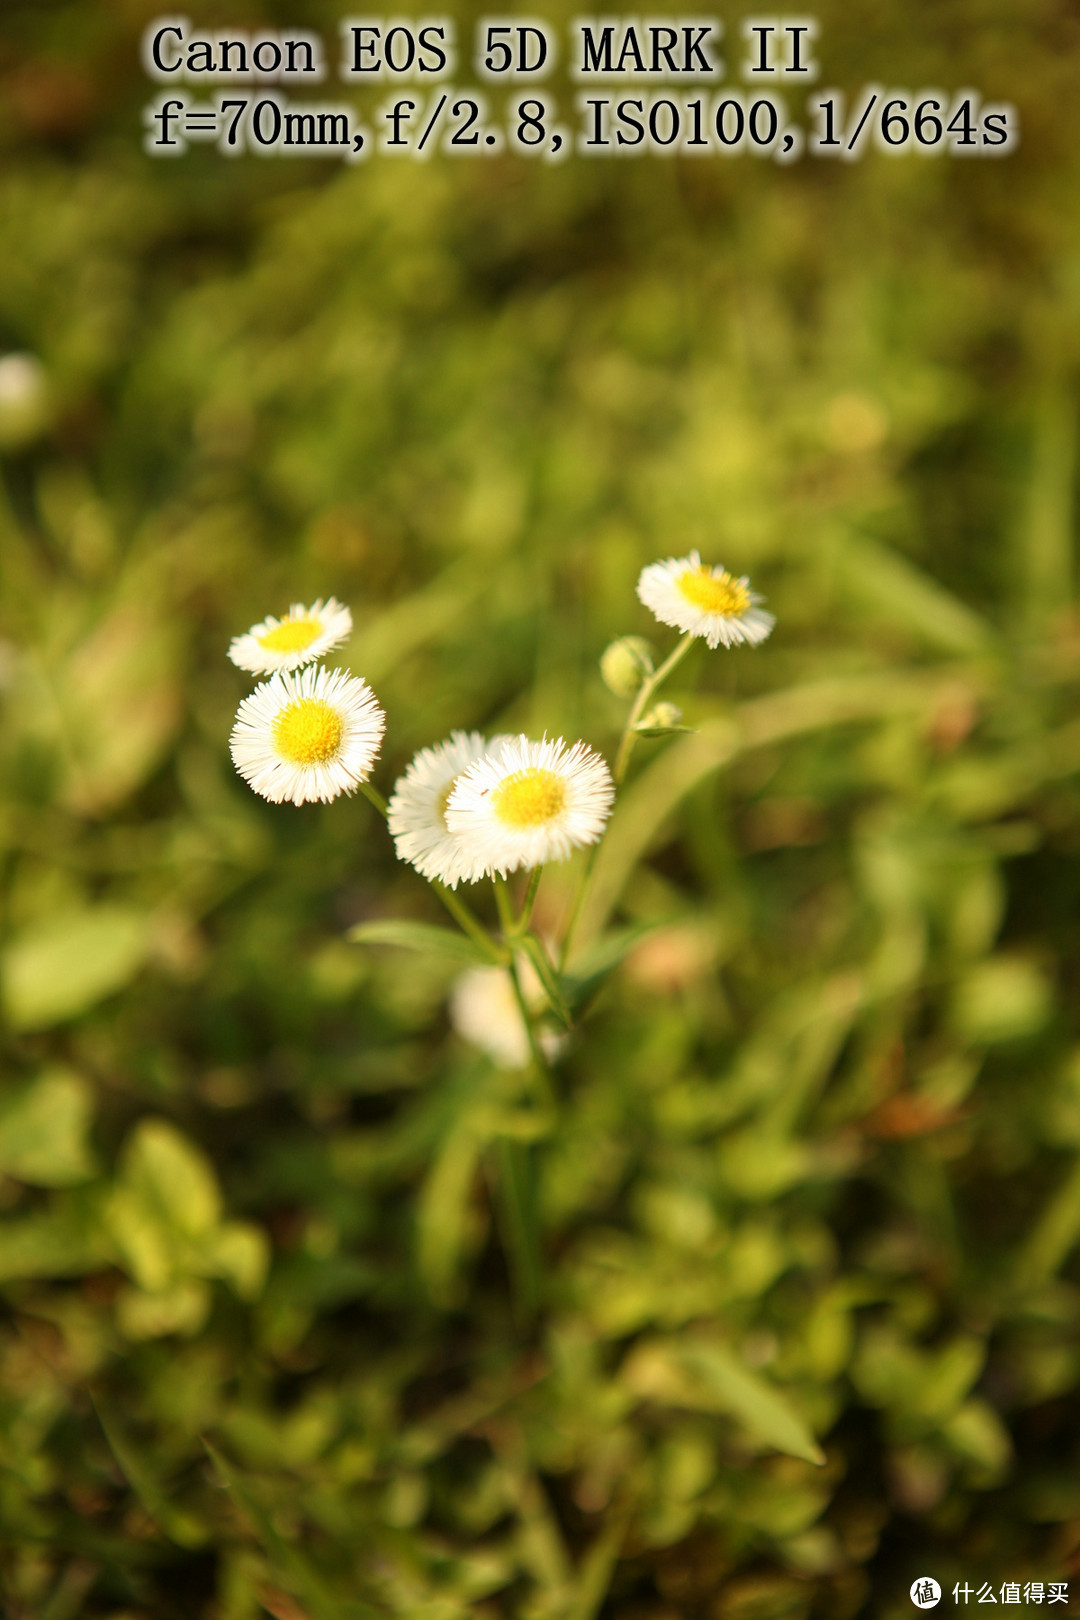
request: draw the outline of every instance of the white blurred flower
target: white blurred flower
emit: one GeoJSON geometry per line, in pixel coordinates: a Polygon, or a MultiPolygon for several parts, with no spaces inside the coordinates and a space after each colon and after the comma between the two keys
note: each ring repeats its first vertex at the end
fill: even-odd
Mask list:
{"type": "Polygon", "coordinates": [[[454,889],[461,880],[473,882],[486,875],[486,863],[466,850],[460,838],[449,830],[445,816],[448,798],[460,774],[487,754],[497,755],[506,738],[495,738],[489,745],[479,732],[454,731],[446,742],[420,750],[396,784],[388,805],[388,824],[399,858],[412,864],[426,878],[435,879],[454,889]]]}
{"type": "Polygon", "coordinates": [[[253,673],[269,673],[297,668],[319,659],[346,639],[352,632],[351,611],[332,597],[324,603],[320,598],[309,608],[299,604],[292,605],[286,618],[280,619],[270,616],[230,643],[228,658],[240,668],[253,673]]]}
{"type": "Polygon", "coordinates": [[[0,357],[0,408],[24,407],[30,403],[35,403],[44,391],[45,383],[45,372],[39,361],[31,355],[17,352],[0,357]]]}
{"type": "Polygon", "coordinates": [[[581,741],[569,749],[562,739],[531,741],[523,735],[506,742],[497,755],[488,754],[465,771],[452,789],[446,807],[446,826],[460,841],[467,855],[481,865],[484,872],[503,874],[566,859],[574,848],[599,841],[615,795],[608,764],[581,741]]]}
{"type": "MultiPolygon", "coordinates": [[[[529,1039],[508,970],[503,967],[483,967],[468,968],[455,982],[450,995],[450,1016],[453,1027],[464,1040],[487,1054],[498,1067],[510,1069],[526,1068],[530,1060],[529,1039]]],[[[536,972],[525,959],[518,957],[517,970],[524,997],[530,1008],[542,1008],[546,999],[536,972]]],[[[555,1057],[565,1038],[553,1031],[541,1030],[538,1037],[541,1048],[549,1058],[555,1057]]]]}
{"type": "Polygon", "coordinates": [[[14,352],[0,357],[0,445],[15,448],[29,442],[41,432],[48,420],[50,391],[46,372],[38,359],[28,353],[14,352]]]}
{"type": "Polygon", "coordinates": [[[236,769],[256,792],[273,802],[329,801],[356,788],[368,776],[378,753],[386,719],[367,683],[348,671],[308,668],[296,674],[280,672],[258,687],[240,705],[229,744],[236,769]]]}
{"type": "Polygon", "coordinates": [[[767,638],[776,623],[775,618],[757,605],[764,599],[749,588],[748,578],[730,575],[722,566],[711,567],[702,563],[699,554],[694,550],[687,557],[650,564],[641,573],[637,587],[638,597],[659,621],[706,640],[711,649],[743,643],[755,645],[767,638]]]}

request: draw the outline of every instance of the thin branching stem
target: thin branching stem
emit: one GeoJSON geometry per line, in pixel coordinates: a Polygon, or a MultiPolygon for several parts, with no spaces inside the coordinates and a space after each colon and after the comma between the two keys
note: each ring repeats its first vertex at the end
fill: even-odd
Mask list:
{"type": "Polygon", "coordinates": [[[525,933],[529,926],[543,870],[543,866],[538,866],[531,871],[521,910],[514,927],[514,932],[519,935],[525,933]]]}
{"type": "Polygon", "coordinates": [[[360,781],[359,786],[361,792],[385,819],[388,815],[388,801],[368,781],[360,781]]]}
{"type": "Polygon", "coordinates": [[[496,1142],[494,1167],[503,1231],[503,1240],[514,1288],[514,1308],[520,1330],[527,1331],[534,1320],[542,1292],[541,1259],[536,1214],[531,1157],[526,1144],[503,1137],[496,1142]]]}
{"type": "Polygon", "coordinates": [[[546,1056],[539,1042],[532,1017],[522,987],[516,962],[512,954],[509,969],[513,990],[525,1028],[542,1102],[552,1108],[556,1107],[556,1099],[553,1076],[546,1056]]]}
{"type": "MultiPolygon", "coordinates": [[[[466,935],[474,942],[493,963],[505,964],[507,955],[465,902],[438,880],[429,880],[434,891],[466,935]]],[[[388,802],[369,782],[364,781],[359,784],[361,792],[385,819],[388,815],[388,802]]]]}
{"type": "MultiPolygon", "coordinates": [[[[656,692],[685,656],[696,637],[687,632],[660,666],[642,683],[630,712],[619,743],[613,773],[616,788],[622,785],[637,737],[635,728],[656,692]]],[[[575,897],[560,953],[560,970],[564,970],[569,957],[571,947],[584,907],[599,851],[599,844],[595,844],[590,851],[575,897]]]]}
{"type": "Polygon", "coordinates": [[[513,942],[517,934],[517,925],[506,879],[494,875],[493,882],[503,935],[510,948],[509,972],[514,995],[523,1021],[535,1070],[544,1102],[553,1107],[555,1103],[554,1083],[549,1064],[536,1035],[533,1019],[527,1004],[513,952],[513,942]]]}
{"type": "Polygon", "coordinates": [[[472,911],[470,907],[451,890],[437,880],[430,880],[432,888],[448,911],[463,930],[493,963],[506,964],[507,953],[492,936],[472,911]]]}
{"type": "Polygon", "coordinates": [[[500,924],[504,938],[508,941],[512,938],[515,931],[515,921],[512,903],[506,879],[497,875],[493,875],[493,883],[500,924]]]}
{"type": "Polygon", "coordinates": [[[634,702],[619,744],[613,774],[617,787],[623,781],[637,737],[635,728],[649,703],[660,687],[687,653],[695,638],[693,634],[688,632],[682,638],[664,662],[643,683],[634,702]]]}
{"type": "Polygon", "coordinates": [[[592,845],[577,890],[561,947],[559,959],[559,972],[565,971],[572,943],[584,906],[600,846],[599,841],[592,845]]]}

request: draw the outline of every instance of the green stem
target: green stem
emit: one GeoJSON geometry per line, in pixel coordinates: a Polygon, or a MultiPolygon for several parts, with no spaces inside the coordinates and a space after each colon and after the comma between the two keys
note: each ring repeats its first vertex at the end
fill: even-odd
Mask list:
{"type": "Polygon", "coordinates": [[[516,962],[511,953],[509,972],[516,1001],[524,1024],[535,1071],[538,1079],[542,1102],[552,1108],[556,1105],[553,1079],[547,1059],[539,1042],[522,988],[516,962]]]}
{"type": "MultiPolygon", "coordinates": [[[[467,935],[479,946],[492,962],[502,964],[506,962],[506,955],[464,901],[439,881],[429,880],[436,894],[467,935]]],[[[363,781],[359,784],[360,790],[385,819],[388,815],[388,802],[369,782],[363,781]]]]}
{"type": "Polygon", "coordinates": [[[462,929],[484,952],[495,963],[506,965],[507,953],[493,938],[465,902],[438,880],[430,880],[432,888],[462,929]]]}
{"type": "MultiPolygon", "coordinates": [[[[613,774],[616,787],[622,785],[637,736],[634,729],[648,705],[662,684],[686,655],[695,638],[687,632],[657,669],[643,683],[635,699],[619,743],[613,774]]],[[[573,939],[583,911],[599,850],[599,842],[592,847],[575,897],[560,954],[560,971],[565,969],[573,939]]]]}
{"type": "Polygon", "coordinates": [[[583,911],[584,905],[600,846],[599,840],[590,849],[585,868],[578,886],[561,948],[559,960],[559,972],[564,972],[567,964],[573,939],[583,911]]]}
{"type": "Polygon", "coordinates": [[[503,1236],[514,1288],[516,1316],[521,1329],[527,1329],[534,1318],[539,1301],[541,1265],[533,1183],[532,1159],[527,1145],[502,1136],[495,1145],[498,1201],[503,1219],[503,1236]]]}
{"type": "Polygon", "coordinates": [[[515,921],[512,904],[506,879],[493,874],[493,883],[501,930],[505,939],[511,939],[515,930],[515,921]]]}
{"type": "Polygon", "coordinates": [[[634,729],[652,698],[688,651],[695,638],[692,633],[687,632],[659,668],[641,686],[630,713],[620,742],[613,773],[616,785],[622,784],[637,737],[634,729]]]}
{"type": "Polygon", "coordinates": [[[362,793],[385,819],[388,815],[388,802],[368,781],[360,781],[359,788],[362,793]]]}
{"type": "Polygon", "coordinates": [[[543,866],[538,866],[531,871],[521,910],[514,926],[514,934],[524,934],[528,929],[543,870],[543,866]]]}

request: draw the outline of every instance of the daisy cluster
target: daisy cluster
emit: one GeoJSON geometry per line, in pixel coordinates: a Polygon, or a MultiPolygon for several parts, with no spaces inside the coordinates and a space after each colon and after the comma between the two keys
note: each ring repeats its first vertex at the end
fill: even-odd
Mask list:
{"type": "Polygon", "coordinates": [[[614,799],[614,786],[606,762],[581,741],[569,748],[562,739],[533,741],[524,736],[495,738],[489,743],[478,733],[454,732],[448,741],[421,751],[398,781],[389,804],[388,823],[399,857],[412,863],[422,874],[454,888],[462,880],[470,882],[566,859],[575,848],[599,841],[614,799]]]}
{"type": "Polygon", "coordinates": [[[242,670],[270,675],[239,707],[229,745],[236,769],[256,792],[274,803],[328,801],[366,781],[377,757],[385,727],[384,714],[367,682],[341,669],[314,668],[314,661],[346,639],[353,626],[350,612],[333,598],[308,608],[295,604],[285,619],[268,618],[231,642],[228,657],[242,670]]]}
{"type": "MultiPolygon", "coordinates": [[[[428,879],[449,887],[564,860],[577,848],[600,841],[616,794],[607,763],[583,742],[500,735],[487,739],[478,732],[454,731],[448,739],[419,751],[397,783],[385,811],[398,855],[428,879]]],[[[268,676],[239,707],[230,746],[237,770],[257,793],[274,802],[329,801],[366,783],[378,755],[386,718],[367,682],[345,670],[316,667],[317,662],[346,639],[353,629],[350,611],[332,598],[307,607],[295,603],[284,618],[269,617],[232,641],[228,656],[241,670],[268,676]]],[[[746,579],[702,563],[697,552],[646,566],[638,580],[638,596],[659,620],[715,647],[760,643],[775,624],[746,579]]],[[[614,646],[626,664],[627,691],[639,684],[642,696],[659,682],[670,663],[650,682],[647,644],[633,636],[614,646]]],[[[653,736],[669,726],[656,720],[664,704],[643,720],[637,706],[630,725],[653,736]]]]}

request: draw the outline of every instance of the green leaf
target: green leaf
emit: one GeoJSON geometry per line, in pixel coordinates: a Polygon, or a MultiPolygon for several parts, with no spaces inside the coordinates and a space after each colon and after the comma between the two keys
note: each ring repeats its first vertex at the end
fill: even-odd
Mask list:
{"type": "Polygon", "coordinates": [[[392,945],[413,951],[440,954],[458,962],[470,965],[490,963],[490,958],[464,934],[432,925],[390,919],[359,924],[350,930],[346,937],[351,943],[392,945]]]}
{"type": "Polygon", "coordinates": [[[373,1620],[379,1612],[369,1604],[354,1597],[346,1609],[304,1553],[277,1529],[270,1514],[238,1471],[228,1464],[219,1451],[204,1438],[203,1443],[218,1473],[236,1502],[251,1521],[257,1537],[279,1578],[310,1611],[314,1620],[349,1620],[373,1620]]]}
{"type": "Polygon", "coordinates": [[[555,971],[541,942],[535,935],[525,934],[515,939],[514,945],[522,950],[535,970],[553,1011],[568,1030],[573,1027],[573,1017],[566,1003],[562,984],[558,975],[555,971]]]}
{"type": "Polygon", "coordinates": [[[119,1178],[107,1204],[109,1224],[126,1268],[146,1297],[128,1306],[136,1333],[187,1331],[195,1311],[176,1290],[199,1279],[223,1278],[243,1300],[257,1298],[264,1284],[269,1258],[267,1240],[260,1228],[248,1222],[222,1222],[222,1201],[213,1168],[207,1159],[168,1121],[150,1118],[138,1124],[125,1145],[119,1178]]]}
{"type": "Polygon", "coordinates": [[[147,939],[146,919],[144,913],[114,904],[76,909],[42,920],[19,934],[4,952],[2,961],[3,997],[8,1020],[16,1030],[42,1029],[72,1018],[124,987],[134,976],[145,960],[147,939]]]}
{"type": "Polygon", "coordinates": [[[46,1071],[0,1103],[0,1170],[18,1180],[34,1185],[63,1186],[86,1180],[93,1175],[95,1167],[86,1138],[92,1115],[91,1089],[82,1078],[64,1069],[46,1071]]]}
{"type": "Polygon", "coordinates": [[[56,702],[46,710],[58,729],[54,745],[63,764],[62,799],[75,813],[97,815],[114,809],[147,779],[166,751],[183,713],[180,659],[184,619],[163,603],[152,610],[144,587],[135,594],[129,573],[126,590],[89,634],[61,660],[42,656],[42,675],[56,702]]]}
{"type": "Polygon", "coordinates": [[[143,1506],[167,1537],[182,1548],[196,1548],[206,1543],[209,1533],[196,1519],[171,1504],[162,1488],[154,1480],[150,1470],[131,1444],[121,1433],[117,1423],[91,1396],[98,1419],[114,1457],[143,1506]]]}
{"type": "Polygon", "coordinates": [[[568,1005],[576,1016],[580,1016],[614,972],[639,942],[665,924],[647,924],[612,932],[597,941],[579,957],[574,959],[573,971],[562,975],[562,983],[568,1005]]]}
{"type": "Polygon", "coordinates": [[[980,652],[993,645],[994,632],[991,624],[909,559],[891,547],[863,534],[846,536],[840,556],[845,592],[877,617],[951,653],[967,654],[980,652]]]}
{"type": "Polygon", "coordinates": [[[973,1397],[960,1406],[942,1429],[943,1436],[951,1447],[996,1477],[1004,1476],[1013,1455],[1012,1440],[1008,1430],[995,1410],[985,1401],[978,1397],[973,1397]]]}
{"type": "Polygon", "coordinates": [[[952,1023],[962,1038],[975,1043],[996,1044],[1029,1037],[1039,1032],[1049,1020],[1054,1009],[1051,986],[1036,964],[1021,957],[1002,954],[988,958],[971,969],[956,989],[951,1014],[952,1023]]]}
{"type": "Polygon", "coordinates": [[[984,1369],[987,1357],[987,1346],[983,1339],[976,1336],[960,1335],[925,1358],[922,1372],[907,1408],[909,1412],[935,1424],[943,1421],[956,1410],[969,1393],[984,1369]]]}
{"type": "Polygon", "coordinates": [[[228,1281],[241,1299],[252,1301],[261,1294],[269,1266],[269,1246],[266,1236],[258,1226],[248,1222],[235,1221],[224,1223],[207,1250],[208,1267],[213,1267],[215,1273],[228,1281]]]}
{"type": "Polygon", "coordinates": [[[655,1339],[642,1342],[631,1352],[622,1370],[622,1382],[636,1395],[667,1404],[705,1412],[723,1413],[735,1417],[755,1439],[791,1456],[820,1465],[825,1459],[805,1421],[786,1397],[770,1383],[744,1365],[730,1349],[718,1343],[676,1342],[655,1339]]]}
{"type": "Polygon", "coordinates": [[[153,1118],[141,1121],[128,1138],[121,1159],[121,1171],[108,1203],[108,1220],[126,1269],[141,1288],[152,1294],[166,1293],[192,1268],[192,1252],[198,1253],[198,1245],[215,1235],[220,1216],[220,1197],[211,1167],[169,1122],[153,1118]]]}
{"type": "Polygon", "coordinates": [[[1077,1161],[1063,1182],[1053,1193],[1033,1227],[1021,1250],[1016,1270],[1018,1284],[1022,1287],[1041,1282],[1055,1273],[1064,1262],[1080,1238],[1080,1161],[1077,1161]]]}
{"type": "Polygon", "coordinates": [[[895,1328],[882,1323],[868,1326],[863,1333],[852,1369],[852,1380],[866,1403],[891,1410],[926,1431],[937,1431],[968,1396],[986,1364],[986,1341],[973,1335],[959,1335],[938,1348],[925,1350],[908,1340],[895,1328]]]}
{"type": "Polygon", "coordinates": [[[100,1218],[100,1209],[96,1196],[89,1191],[63,1195],[55,1206],[40,1213],[0,1223],[0,1283],[25,1278],[76,1276],[102,1269],[116,1261],[115,1249],[100,1218]]]}
{"type": "Polygon", "coordinates": [[[515,1314],[520,1325],[527,1324],[534,1316],[541,1294],[541,1241],[539,1227],[534,1166],[526,1142],[505,1137],[495,1143],[496,1197],[515,1291],[515,1314]]]}
{"type": "Polygon", "coordinates": [[[445,1136],[421,1189],[416,1213],[418,1266],[433,1299],[441,1305],[458,1303],[460,1290],[455,1284],[469,1236],[470,1200],[485,1141],[474,1110],[445,1136]]]}
{"type": "Polygon", "coordinates": [[[641,718],[634,726],[634,731],[644,737],[655,738],[676,733],[688,733],[696,729],[681,724],[683,710],[675,704],[665,702],[658,704],[641,718]]]}
{"type": "Polygon", "coordinates": [[[934,701],[947,693],[943,678],[901,673],[894,668],[881,675],[868,673],[809,681],[741,704],[730,715],[703,722],[695,734],[681,737],[622,791],[597,857],[589,896],[583,908],[577,938],[591,941],[603,926],[638,863],[664,834],[664,824],[681,802],[701,782],[749,748],[770,747],[789,739],[862,720],[933,712],[934,701]]]}
{"type": "Polygon", "coordinates": [[[203,1238],[218,1225],[221,1213],[221,1200],[213,1170],[207,1159],[174,1127],[165,1120],[150,1118],[140,1122],[129,1136],[123,1155],[122,1181],[138,1199],[148,1215],[188,1237],[203,1238]]]}
{"type": "Polygon", "coordinates": [[[211,1290],[203,1280],[187,1278],[162,1291],[152,1292],[131,1286],[121,1292],[117,1300],[117,1317],[120,1328],[125,1337],[135,1342],[158,1338],[176,1333],[190,1338],[202,1329],[208,1317],[212,1301],[211,1290]]]}

